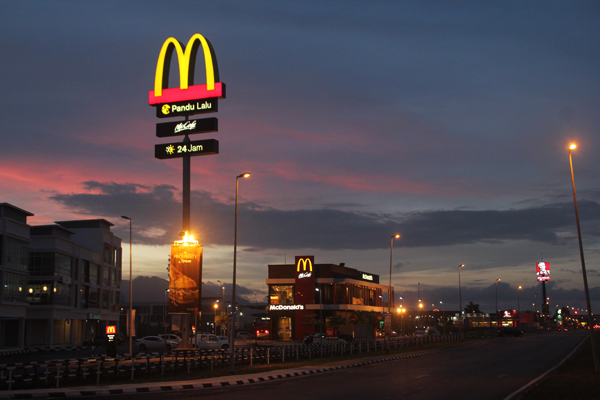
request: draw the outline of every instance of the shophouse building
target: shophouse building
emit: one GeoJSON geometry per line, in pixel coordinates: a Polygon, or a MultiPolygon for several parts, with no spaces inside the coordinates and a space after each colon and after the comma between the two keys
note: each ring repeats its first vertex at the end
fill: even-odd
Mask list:
{"type": "Polygon", "coordinates": [[[347,267],[343,264],[315,264],[313,255],[305,257],[296,257],[295,264],[284,264],[268,265],[268,278],[266,282],[269,289],[269,303],[267,311],[270,322],[270,338],[274,340],[300,340],[309,333],[324,330],[328,320],[331,322],[337,315],[348,322],[338,327],[344,334],[352,334],[354,328],[350,322],[353,314],[357,311],[379,313],[388,312],[387,299],[384,304],[384,297],[392,299],[391,309],[393,309],[393,286],[389,297],[390,286],[379,283],[379,275],[347,267]]]}
{"type": "Polygon", "coordinates": [[[117,325],[119,318],[118,308],[121,277],[121,240],[110,231],[111,223],[103,219],[63,221],[48,225],[30,226],[26,219],[34,214],[7,203],[0,203],[0,268],[2,283],[0,287],[0,348],[48,347],[77,345],[94,336],[103,334],[106,325],[117,325]]]}
{"type": "Polygon", "coordinates": [[[24,331],[28,305],[26,300],[29,259],[30,227],[27,223],[27,218],[34,214],[7,203],[0,203],[0,331],[0,348],[22,348],[24,344],[24,331]]]}

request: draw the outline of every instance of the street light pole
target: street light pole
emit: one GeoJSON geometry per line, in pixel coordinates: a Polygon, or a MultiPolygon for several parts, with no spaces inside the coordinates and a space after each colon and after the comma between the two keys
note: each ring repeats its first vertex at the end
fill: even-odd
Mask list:
{"type": "Polygon", "coordinates": [[[495,283],[496,289],[496,303],[495,308],[496,310],[495,315],[496,313],[497,328],[499,328],[498,308],[498,292],[497,287],[498,289],[498,282],[502,279],[498,278],[497,278],[495,283]]]}
{"type": "Polygon", "coordinates": [[[230,364],[230,372],[234,373],[235,355],[235,345],[234,341],[235,337],[235,332],[236,302],[235,298],[236,292],[236,265],[237,243],[237,233],[238,211],[238,184],[239,178],[246,178],[251,175],[248,173],[244,173],[236,176],[235,211],[234,241],[233,275],[232,285],[232,307],[229,336],[230,364]]]}
{"type": "Polygon", "coordinates": [[[443,308],[443,317],[442,319],[443,323],[443,327],[444,335],[446,334],[445,321],[445,306],[443,302],[441,301],[440,300],[440,304],[442,304],[443,308]]]}
{"type": "Polygon", "coordinates": [[[459,330],[463,330],[462,317],[463,313],[462,304],[461,285],[461,278],[460,274],[461,268],[466,266],[464,264],[460,264],[458,267],[459,283],[459,330]]]}
{"type": "Polygon", "coordinates": [[[132,334],[133,330],[132,328],[133,324],[132,317],[132,299],[133,295],[132,290],[132,219],[126,216],[121,217],[129,221],[130,239],[130,269],[129,292],[129,316],[128,323],[129,345],[129,353],[133,358],[132,347],[132,334]]]}
{"type": "Polygon", "coordinates": [[[590,338],[592,349],[595,373],[600,373],[600,361],[599,361],[596,347],[596,343],[594,339],[594,326],[593,317],[589,293],[586,269],[582,243],[582,239],[576,194],[572,158],[572,151],[576,148],[576,144],[571,144],[569,148],[569,157],[571,173],[573,194],[577,229],[579,244],[580,255],[584,288],[588,313],[588,326],[590,334],[590,338]]]}
{"type": "Polygon", "coordinates": [[[517,309],[517,328],[521,327],[520,326],[520,301],[519,292],[522,288],[522,286],[518,286],[517,291],[518,308],[517,309]]]}
{"type": "Polygon", "coordinates": [[[391,305],[393,297],[392,294],[392,286],[391,282],[392,272],[392,264],[393,246],[393,242],[395,238],[398,239],[400,238],[400,234],[396,234],[392,236],[391,235],[390,248],[390,263],[389,280],[388,301],[388,313],[391,313],[391,305]]]}

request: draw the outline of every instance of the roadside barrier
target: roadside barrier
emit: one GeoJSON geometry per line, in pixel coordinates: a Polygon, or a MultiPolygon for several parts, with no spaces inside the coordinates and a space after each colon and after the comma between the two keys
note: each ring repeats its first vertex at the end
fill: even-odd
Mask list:
{"type": "MultiPolygon", "coordinates": [[[[80,385],[134,381],[138,377],[164,376],[169,373],[190,374],[194,371],[224,369],[229,367],[230,350],[173,350],[170,354],[148,353],[141,353],[132,357],[128,355],[113,357],[104,356],[86,359],[76,359],[56,360],[49,362],[40,362],[5,364],[0,365],[0,390],[11,390],[59,387],[80,385]]],[[[367,353],[409,347],[418,347],[429,343],[457,341],[483,336],[478,332],[465,333],[436,336],[412,337],[400,337],[384,339],[356,340],[348,342],[341,340],[333,340],[322,343],[275,346],[236,347],[235,352],[235,365],[240,366],[292,362],[303,360],[310,360],[314,358],[330,358],[347,355],[367,353]]]]}

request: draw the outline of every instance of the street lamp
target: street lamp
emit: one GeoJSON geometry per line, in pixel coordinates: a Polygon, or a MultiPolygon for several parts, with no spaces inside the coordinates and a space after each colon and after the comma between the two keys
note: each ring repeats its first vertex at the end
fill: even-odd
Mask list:
{"type": "Polygon", "coordinates": [[[495,307],[496,311],[496,315],[497,327],[499,328],[498,308],[498,292],[497,287],[498,289],[498,282],[502,279],[498,278],[495,283],[496,289],[496,303],[495,307]]]}
{"type": "Polygon", "coordinates": [[[397,310],[401,317],[401,336],[405,335],[404,334],[403,321],[403,315],[406,311],[406,310],[401,304],[397,310]]]}
{"type": "Polygon", "coordinates": [[[445,321],[445,306],[443,302],[441,301],[440,300],[440,304],[442,304],[443,308],[443,315],[442,319],[443,323],[443,327],[444,335],[446,334],[445,321]]]}
{"type": "Polygon", "coordinates": [[[216,317],[218,307],[218,299],[217,302],[214,303],[214,333],[216,336],[217,332],[216,317]]]}
{"type": "Polygon", "coordinates": [[[129,345],[129,353],[133,358],[132,347],[132,334],[133,330],[132,328],[133,324],[132,311],[132,256],[132,219],[126,216],[120,216],[124,219],[129,220],[130,240],[130,269],[129,292],[129,314],[128,323],[129,345]]]}
{"type": "Polygon", "coordinates": [[[522,286],[518,286],[517,293],[518,303],[518,307],[517,312],[518,310],[517,317],[517,327],[520,327],[520,301],[519,292],[522,288],[522,286]]]}
{"type": "Polygon", "coordinates": [[[323,309],[322,298],[322,289],[321,291],[318,287],[314,289],[316,290],[315,291],[319,292],[320,313],[319,320],[319,325],[320,333],[324,333],[323,330],[323,317],[322,313],[323,309]]]}
{"type": "Polygon", "coordinates": [[[586,269],[585,264],[580,225],[576,195],[572,158],[572,150],[576,149],[576,144],[571,144],[569,148],[569,157],[571,173],[573,194],[577,228],[578,236],[583,279],[586,302],[588,310],[588,323],[594,363],[596,373],[600,373],[600,362],[597,354],[596,343],[594,339],[594,325],[588,286],[586,269]]]}
{"type": "Polygon", "coordinates": [[[392,236],[391,235],[390,248],[390,265],[389,280],[388,301],[388,313],[392,312],[391,311],[391,305],[393,296],[392,295],[392,286],[391,282],[392,272],[392,261],[393,247],[393,243],[394,239],[398,239],[400,238],[400,234],[396,234],[392,236]]]}
{"type": "Polygon", "coordinates": [[[235,211],[234,241],[233,275],[232,284],[232,308],[231,315],[232,319],[230,322],[229,342],[230,344],[229,348],[230,352],[230,370],[232,374],[234,372],[235,356],[235,350],[234,339],[236,308],[236,302],[235,298],[236,290],[236,265],[237,243],[237,232],[238,210],[238,186],[239,178],[246,178],[251,175],[248,173],[244,173],[237,176],[236,177],[235,211]]]}
{"type": "Polygon", "coordinates": [[[461,285],[461,279],[460,274],[461,268],[465,267],[465,265],[461,263],[458,267],[459,283],[459,330],[463,330],[462,317],[463,313],[462,304],[461,285]]]}

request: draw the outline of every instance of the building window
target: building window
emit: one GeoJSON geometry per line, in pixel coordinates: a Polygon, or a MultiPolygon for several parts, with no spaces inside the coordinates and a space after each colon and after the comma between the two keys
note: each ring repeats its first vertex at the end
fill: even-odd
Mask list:
{"type": "Polygon", "coordinates": [[[33,252],[30,256],[30,266],[29,271],[32,276],[45,276],[72,277],[72,270],[74,259],[67,255],[59,253],[47,252],[33,252]]]}
{"type": "Polygon", "coordinates": [[[294,304],[294,285],[271,285],[269,289],[270,304],[274,305],[283,304],[294,304]]]}
{"type": "Polygon", "coordinates": [[[90,281],[90,262],[87,260],[82,260],[82,277],[84,282],[89,283],[90,281]]]}
{"type": "Polygon", "coordinates": [[[13,273],[5,272],[4,279],[4,287],[3,298],[5,302],[25,302],[27,296],[26,292],[27,286],[27,276],[13,273]]]}
{"type": "Polygon", "coordinates": [[[103,286],[108,287],[110,284],[110,268],[103,266],[102,269],[102,284],[103,286]]]}
{"type": "Polygon", "coordinates": [[[103,290],[102,293],[102,308],[105,309],[109,309],[109,291],[107,290],[103,290]]]}
{"type": "Polygon", "coordinates": [[[111,246],[105,245],[104,248],[104,262],[108,264],[112,264],[112,256],[111,258],[112,253],[110,247],[111,246]]]}
{"type": "Polygon", "coordinates": [[[20,270],[27,271],[29,266],[29,247],[27,242],[20,240],[7,236],[6,239],[6,266],[20,270]]]}
{"type": "Polygon", "coordinates": [[[55,282],[54,285],[52,299],[52,303],[58,305],[62,305],[71,306],[71,285],[67,285],[59,282],[55,282]]]}
{"type": "Polygon", "coordinates": [[[98,289],[91,289],[89,290],[88,303],[88,307],[91,308],[99,308],[98,289]]]}
{"type": "Polygon", "coordinates": [[[99,280],[98,278],[99,268],[100,266],[94,263],[90,263],[90,274],[89,272],[90,279],[90,283],[94,285],[98,285],[99,280]]]}
{"type": "Polygon", "coordinates": [[[89,288],[88,286],[84,286],[79,288],[79,299],[81,308],[86,309],[88,308],[89,296],[89,288]]]}

